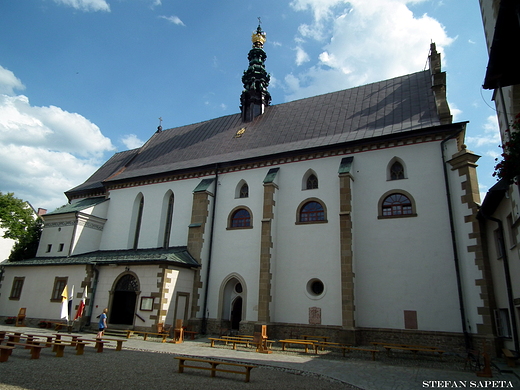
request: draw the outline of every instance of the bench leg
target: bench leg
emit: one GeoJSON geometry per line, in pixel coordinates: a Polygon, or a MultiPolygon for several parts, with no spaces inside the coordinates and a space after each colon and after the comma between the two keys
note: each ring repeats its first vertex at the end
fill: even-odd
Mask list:
{"type": "Polygon", "coordinates": [[[246,375],[245,382],[249,382],[250,380],[250,375],[251,367],[246,367],[246,372],[245,377],[246,375]]]}
{"type": "Polygon", "coordinates": [[[144,340],[145,342],[148,337],[148,333],[145,333],[143,338],[144,340]]]}
{"type": "Polygon", "coordinates": [[[183,359],[179,359],[179,366],[178,371],[179,373],[183,373],[184,365],[184,361],[183,359]]]}
{"type": "Polygon", "coordinates": [[[76,355],[83,355],[84,351],[85,344],[81,343],[82,344],[78,343],[76,346],[76,355]]]}
{"type": "Polygon", "coordinates": [[[35,346],[31,347],[31,359],[39,359],[40,355],[40,352],[42,347],[38,346],[35,346]]]}
{"type": "Polygon", "coordinates": [[[117,341],[116,351],[121,351],[122,349],[122,343],[124,343],[120,340],[117,341]]]}
{"type": "Polygon", "coordinates": [[[64,351],[65,345],[56,345],[56,357],[63,357],[64,355],[64,351]]]}
{"type": "Polygon", "coordinates": [[[212,368],[211,371],[211,377],[215,377],[216,376],[216,372],[215,370],[219,363],[211,363],[212,368]]]}
{"type": "Polygon", "coordinates": [[[12,350],[8,349],[1,349],[0,352],[0,362],[7,362],[12,350]]]}
{"type": "Polygon", "coordinates": [[[101,342],[96,342],[96,347],[97,353],[102,353],[103,351],[103,343],[101,342]]]}

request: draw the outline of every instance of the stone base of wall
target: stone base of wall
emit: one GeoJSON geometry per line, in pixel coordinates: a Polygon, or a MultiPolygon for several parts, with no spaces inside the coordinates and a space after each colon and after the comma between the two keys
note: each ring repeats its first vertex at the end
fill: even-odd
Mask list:
{"type": "MultiPolygon", "coordinates": [[[[277,340],[289,338],[300,338],[304,335],[329,337],[329,341],[352,345],[368,345],[372,342],[378,342],[399,343],[415,345],[435,346],[447,351],[465,354],[466,350],[466,340],[462,333],[377,328],[367,328],[345,329],[338,326],[331,326],[300,324],[278,323],[271,323],[265,324],[256,322],[242,321],[236,333],[247,334],[253,334],[261,331],[261,325],[267,325],[267,334],[269,339],[277,340]]],[[[482,351],[485,349],[491,356],[496,356],[498,346],[495,339],[470,333],[468,337],[469,348],[482,351]]],[[[208,318],[206,325],[206,335],[219,335],[224,330],[230,330],[230,322],[208,318]]],[[[200,333],[202,320],[193,318],[189,323],[190,328],[200,333]]]]}

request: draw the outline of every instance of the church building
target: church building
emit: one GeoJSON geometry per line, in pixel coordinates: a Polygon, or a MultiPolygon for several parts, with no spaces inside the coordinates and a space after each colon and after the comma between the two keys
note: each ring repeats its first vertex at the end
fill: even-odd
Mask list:
{"type": "Polygon", "coordinates": [[[168,130],[160,127],[142,147],[117,153],[84,182],[66,192],[69,204],[46,214],[37,258],[3,264],[0,291],[0,316],[15,316],[21,306],[27,308],[27,322],[59,318],[62,290],[74,286],[74,307],[86,288],[88,292],[84,322],[95,325],[97,316],[107,307],[109,328],[151,329],[181,319],[189,329],[207,335],[226,329],[252,334],[258,325],[267,325],[268,337],[276,339],[306,334],[328,336],[334,341],[361,344],[381,340],[464,348],[476,338],[488,338],[491,317],[482,268],[483,260],[480,226],[476,217],[479,194],[476,172],[477,156],[465,147],[466,122],[453,123],[446,99],[446,76],[434,44],[430,45],[429,69],[366,85],[272,106],[264,47],[266,36],[259,25],[253,35],[248,66],[242,78],[241,112],[168,130]]]}

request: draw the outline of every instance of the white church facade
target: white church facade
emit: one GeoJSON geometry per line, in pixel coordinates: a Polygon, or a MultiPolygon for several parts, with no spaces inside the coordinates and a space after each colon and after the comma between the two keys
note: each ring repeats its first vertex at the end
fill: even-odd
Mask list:
{"type": "Polygon", "coordinates": [[[93,320],[107,306],[110,326],[152,330],[158,323],[172,324],[179,318],[193,331],[218,334],[223,327],[250,334],[258,324],[267,324],[269,337],[280,338],[304,334],[327,335],[340,342],[364,343],[374,340],[403,340],[463,348],[475,338],[492,338],[491,315],[482,271],[483,257],[481,235],[476,217],[479,194],[476,172],[477,156],[464,147],[466,123],[453,123],[446,100],[446,78],[440,67],[440,56],[432,44],[429,70],[319,96],[271,106],[263,45],[266,36],[259,27],[253,36],[250,65],[244,75],[241,113],[172,129],[160,129],[140,148],[115,154],[87,181],[66,193],[71,203],[44,216],[45,223],[37,258],[3,264],[0,292],[0,316],[15,316],[20,307],[26,307],[28,320],[58,319],[62,287],[75,285],[74,298],[80,297],[85,286],[89,292],[85,321],[93,320]]]}

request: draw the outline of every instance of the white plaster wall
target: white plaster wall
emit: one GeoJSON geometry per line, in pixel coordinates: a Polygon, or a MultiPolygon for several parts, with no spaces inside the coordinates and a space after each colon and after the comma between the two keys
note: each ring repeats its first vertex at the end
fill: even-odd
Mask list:
{"type": "Polygon", "coordinates": [[[275,239],[276,252],[273,261],[273,310],[271,320],[277,322],[300,323],[304,324],[309,323],[309,307],[321,307],[321,325],[341,325],[340,286],[339,201],[339,184],[338,173],[341,157],[330,157],[309,161],[299,162],[281,165],[277,178],[279,185],[275,210],[275,220],[277,232],[275,239]],[[296,225],[298,206],[308,198],[318,198],[326,205],[328,223],[296,225]],[[302,179],[310,168],[316,173],[319,183],[319,189],[302,190],[302,179]],[[318,298],[307,294],[307,283],[314,278],[320,279],[325,287],[325,293],[318,298]]]}
{"type": "Polygon", "coordinates": [[[210,290],[208,304],[209,318],[221,318],[222,313],[218,312],[218,304],[219,294],[224,282],[229,275],[235,273],[241,276],[246,284],[242,287],[247,290],[247,296],[243,295],[243,303],[246,308],[246,316],[241,320],[254,321],[258,318],[258,302],[260,251],[261,225],[263,205],[263,181],[269,169],[269,168],[220,174],[218,180],[216,213],[214,226],[215,234],[212,251],[210,290]],[[251,210],[253,229],[227,229],[229,216],[233,209],[239,206],[245,206],[251,210]],[[235,190],[241,180],[245,180],[249,188],[249,198],[235,198],[235,190]]]}
{"type": "Polygon", "coordinates": [[[79,265],[77,266],[58,266],[36,267],[25,267],[13,266],[5,267],[0,297],[0,316],[15,316],[21,307],[27,307],[27,317],[51,320],[59,320],[61,313],[61,302],[51,302],[52,291],[54,286],[55,277],[68,277],[68,288],[70,293],[72,286],[74,286],[74,293],[73,308],[79,303],[80,299],[76,298],[78,293],[82,293],[81,283],[84,279],[86,275],[85,266],[79,265]],[[10,300],[9,297],[14,277],[25,277],[20,300],[10,300]]]}
{"type": "MultiPolygon", "coordinates": [[[[159,266],[150,264],[151,265],[132,265],[128,267],[130,272],[136,276],[139,282],[140,289],[140,293],[137,297],[136,304],[136,313],[142,317],[146,322],[142,322],[139,318],[134,318],[134,325],[142,327],[150,327],[155,324],[155,318],[158,314],[157,308],[152,311],[144,311],[140,310],[140,305],[141,297],[148,297],[158,295],[161,282],[161,277],[159,275],[162,271],[159,266]]],[[[119,266],[115,267],[107,266],[102,266],[100,270],[94,305],[93,319],[99,315],[106,306],[110,309],[110,294],[120,276],[126,272],[125,266],[119,266]]],[[[173,269],[171,274],[172,278],[172,283],[168,286],[171,291],[170,296],[175,296],[176,292],[183,292],[191,294],[193,283],[193,271],[189,269],[173,269]]],[[[155,298],[154,305],[161,308],[159,298],[155,298]]]]}
{"type": "MultiPolygon", "coordinates": [[[[491,221],[486,222],[489,251],[489,259],[497,308],[502,309],[509,309],[508,297],[504,264],[504,258],[498,256],[496,240],[495,239],[495,232],[498,228],[498,223],[491,221]]],[[[508,264],[511,281],[513,299],[518,299],[520,296],[520,277],[519,244],[514,245],[509,234],[509,229],[507,221],[507,215],[511,213],[511,198],[504,198],[495,212],[493,217],[501,220],[504,228],[504,237],[508,264]]],[[[510,316],[514,315],[518,324],[520,324],[520,310],[517,304],[513,313],[509,312],[510,316]]],[[[513,185],[513,192],[519,191],[513,185]]]]}
{"type": "Polygon", "coordinates": [[[129,238],[133,204],[138,194],[142,193],[144,197],[144,206],[138,248],[156,248],[161,241],[160,232],[161,228],[160,224],[163,199],[168,190],[172,190],[174,197],[174,211],[171,235],[170,246],[186,246],[188,227],[190,222],[193,197],[193,191],[202,179],[198,179],[190,179],[144,186],[112,190],[110,194],[110,207],[108,211],[108,220],[105,226],[100,246],[102,250],[119,249],[129,249],[129,242],[134,241],[129,238]]]}
{"type": "Polygon", "coordinates": [[[419,330],[446,331],[461,331],[457,293],[443,172],[439,142],[428,143],[356,154],[354,158],[353,213],[355,278],[356,326],[404,329],[404,310],[416,310],[419,330]],[[389,190],[405,190],[415,198],[417,217],[384,219],[378,219],[378,202],[382,195],[389,190]],[[386,173],[387,165],[394,156],[399,157],[405,164],[407,179],[387,181],[386,173]]]}
{"type": "Polygon", "coordinates": [[[11,239],[3,238],[4,232],[5,234],[5,229],[0,229],[0,263],[8,258],[15,243],[15,241],[11,239]]]}
{"type": "Polygon", "coordinates": [[[66,256],[69,251],[74,230],[75,223],[74,214],[70,212],[70,214],[51,216],[45,218],[46,225],[43,226],[42,233],[39,244],[37,253],[37,257],[49,257],[66,256]],[[64,244],[63,250],[60,253],[59,248],[60,244],[64,244]],[[52,245],[51,249],[48,253],[48,245],[52,245]],[[54,223],[59,223],[61,226],[53,226],[54,223]]]}

